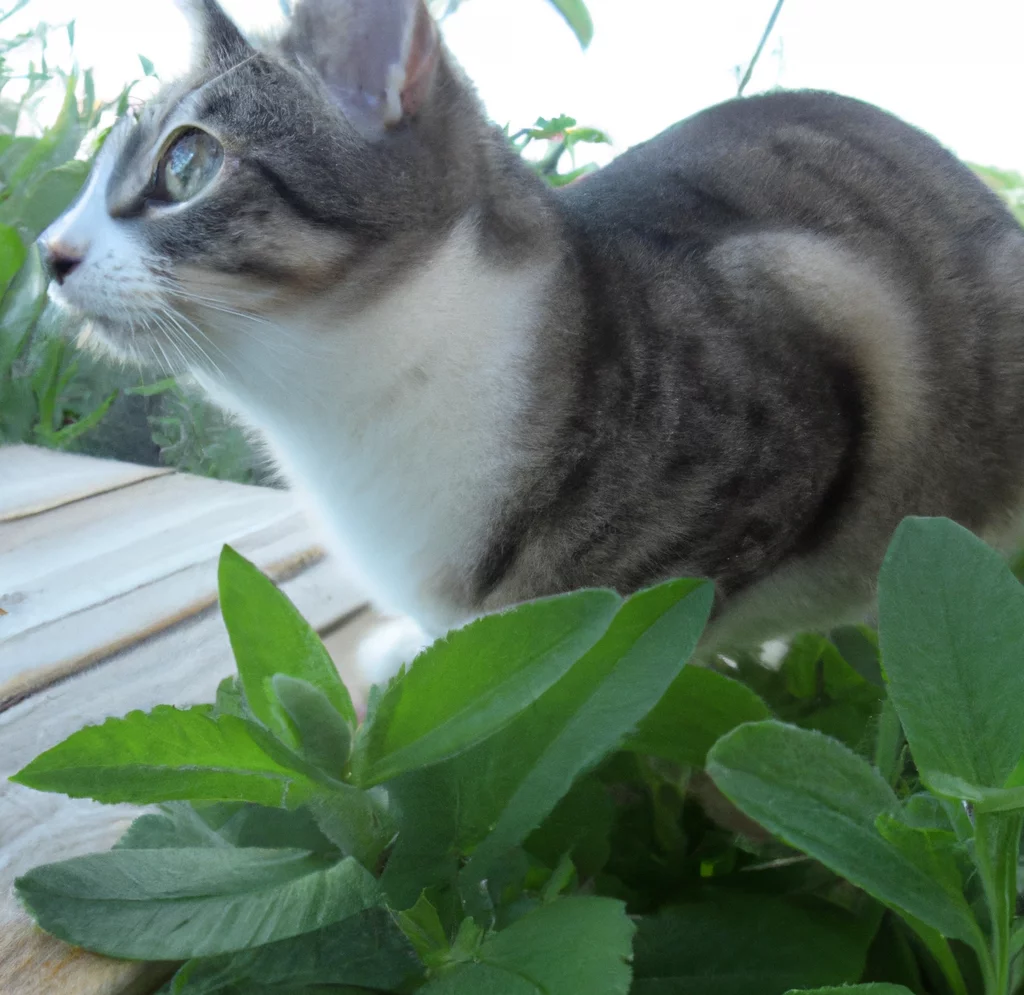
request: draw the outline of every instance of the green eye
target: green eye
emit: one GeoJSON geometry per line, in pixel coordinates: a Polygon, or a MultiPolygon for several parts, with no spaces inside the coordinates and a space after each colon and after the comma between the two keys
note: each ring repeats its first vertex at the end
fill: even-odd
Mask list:
{"type": "Polygon", "coordinates": [[[163,155],[157,170],[152,199],[172,203],[182,203],[192,199],[210,184],[220,170],[224,156],[223,146],[208,133],[195,129],[189,129],[178,136],[163,155]]]}

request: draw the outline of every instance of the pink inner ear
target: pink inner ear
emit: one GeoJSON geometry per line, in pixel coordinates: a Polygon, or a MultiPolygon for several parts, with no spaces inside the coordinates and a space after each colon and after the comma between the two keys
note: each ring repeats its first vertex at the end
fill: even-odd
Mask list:
{"type": "Polygon", "coordinates": [[[426,101],[438,60],[439,42],[436,25],[421,0],[417,0],[415,18],[404,62],[404,80],[401,91],[401,108],[404,116],[416,114],[426,101]]]}

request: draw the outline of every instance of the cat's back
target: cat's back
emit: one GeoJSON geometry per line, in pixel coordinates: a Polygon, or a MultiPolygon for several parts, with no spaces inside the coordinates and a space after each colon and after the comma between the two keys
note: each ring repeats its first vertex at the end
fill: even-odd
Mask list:
{"type": "Polygon", "coordinates": [[[605,169],[564,190],[561,203],[569,216],[598,236],[634,236],[645,243],[689,251],[696,244],[705,246],[731,234],[785,227],[838,236],[876,252],[888,248],[905,260],[908,249],[923,265],[935,265],[934,254],[945,255],[950,237],[982,237],[1018,227],[1000,200],[975,175],[932,137],[874,106],[855,99],[820,91],[784,91],[725,102],[692,116],[623,154],[605,169]]]}

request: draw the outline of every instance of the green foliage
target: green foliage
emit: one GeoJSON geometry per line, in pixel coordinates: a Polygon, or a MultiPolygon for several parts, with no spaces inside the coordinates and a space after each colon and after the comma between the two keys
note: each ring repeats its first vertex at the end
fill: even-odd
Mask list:
{"type": "MultiPolygon", "coordinates": [[[[134,82],[127,84],[117,98],[104,104],[96,99],[91,71],[62,70],[47,62],[47,39],[54,29],[43,24],[29,32],[0,40],[0,445],[20,442],[149,461],[148,448],[159,449],[165,462],[192,472],[244,482],[263,482],[266,477],[240,429],[187,386],[166,382],[153,392],[146,373],[126,370],[90,355],[73,344],[79,329],[70,318],[47,306],[47,284],[33,240],[70,205],[81,188],[113,118],[126,113],[134,82]],[[64,95],[60,110],[52,123],[40,122],[42,102],[55,91],[64,95]],[[150,405],[126,405],[123,399],[133,394],[161,395],[150,405]],[[128,436],[143,436],[149,447],[126,441],[128,436]],[[15,72],[14,64],[27,63],[27,72],[15,72]],[[125,418],[138,422],[125,432],[125,418]]],[[[21,0],[0,16],[0,25],[29,2],[21,0]]],[[[141,68],[146,76],[156,75],[152,62],[140,56],[141,68]]],[[[74,23],[67,26],[68,41],[74,46],[74,23]]]]}
{"type": "Polygon", "coordinates": [[[539,118],[532,128],[524,128],[509,136],[509,144],[521,155],[538,142],[545,143],[546,151],[538,160],[530,160],[536,172],[551,186],[558,187],[568,185],[598,168],[593,163],[576,167],[576,150],[578,145],[609,144],[610,140],[604,133],[595,128],[578,127],[575,119],[564,114],[552,119],[539,118]],[[562,158],[567,152],[574,166],[568,173],[559,172],[559,166],[562,158]]]}
{"type": "MultiPolygon", "coordinates": [[[[99,424],[113,405],[118,391],[92,364],[79,362],[66,339],[45,335],[46,284],[33,241],[74,199],[88,174],[89,161],[75,157],[84,149],[90,155],[99,145],[101,119],[111,106],[96,102],[91,72],[51,70],[46,61],[47,26],[43,25],[30,32],[0,41],[0,443],[24,441],[66,449],[99,424]],[[64,93],[57,119],[44,129],[34,124],[39,102],[56,88],[64,93]],[[40,62],[29,61],[27,74],[15,74],[10,59],[35,48],[40,62]]],[[[4,20],[26,4],[21,2],[3,16],[4,20]]],[[[67,33],[73,45],[73,26],[67,33]]]]}
{"type": "Polygon", "coordinates": [[[777,667],[746,657],[683,670],[711,610],[711,585],[690,579],[670,582],[623,600],[607,591],[587,591],[543,600],[480,620],[436,643],[384,689],[375,689],[363,724],[315,634],[270,582],[231,549],[221,557],[221,599],[240,674],[222,684],[214,706],[137,713],[82,730],[36,759],[13,779],[24,785],[108,802],[163,803],[134,822],[114,850],[35,869],[16,883],[21,899],[43,927],[70,942],[119,957],[186,960],[165,992],[186,995],[351,991],[534,995],[717,995],[860,992],[870,995],[1009,995],[1020,990],[1024,927],[1015,914],[1023,812],[1024,765],[1016,655],[1024,625],[1020,588],[1003,561],[970,533],[946,520],[907,519],[895,536],[880,575],[881,641],[862,626],[796,638],[777,667]]]}
{"type": "MultiPolygon", "coordinates": [[[[588,47],[593,37],[593,24],[586,3],[582,0],[550,0],[551,5],[557,10],[584,49],[588,47]]],[[[428,5],[436,16],[443,17],[457,9],[465,0],[428,0],[428,5]]],[[[282,5],[285,10],[290,9],[290,0],[282,0],[282,5]]]]}
{"type": "Polygon", "coordinates": [[[379,889],[372,875],[351,857],[333,861],[299,849],[203,848],[119,849],[38,868],[19,879],[18,895],[40,924],[55,936],[111,956],[171,960],[227,953],[309,933],[344,920],[380,903],[379,889]]]}
{"type": "Polygon", "coordinates": [[[1024,225],[1024,177],[1019,172],[974,164],[970,164],[970,168],[992,189],[1004,199],[1017,219],[1024,225]]]}

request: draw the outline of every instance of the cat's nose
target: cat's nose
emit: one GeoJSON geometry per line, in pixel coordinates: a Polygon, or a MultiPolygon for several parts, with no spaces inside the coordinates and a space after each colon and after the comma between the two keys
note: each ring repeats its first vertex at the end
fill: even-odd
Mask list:
{"type": "Polygon", "coordinates": [[[76,251],[57,241],[41,241],[40,245],[44,261],[52,276],[61,286],[67,277],[77,268],[82,261],[84,254],[76,251]]]}

